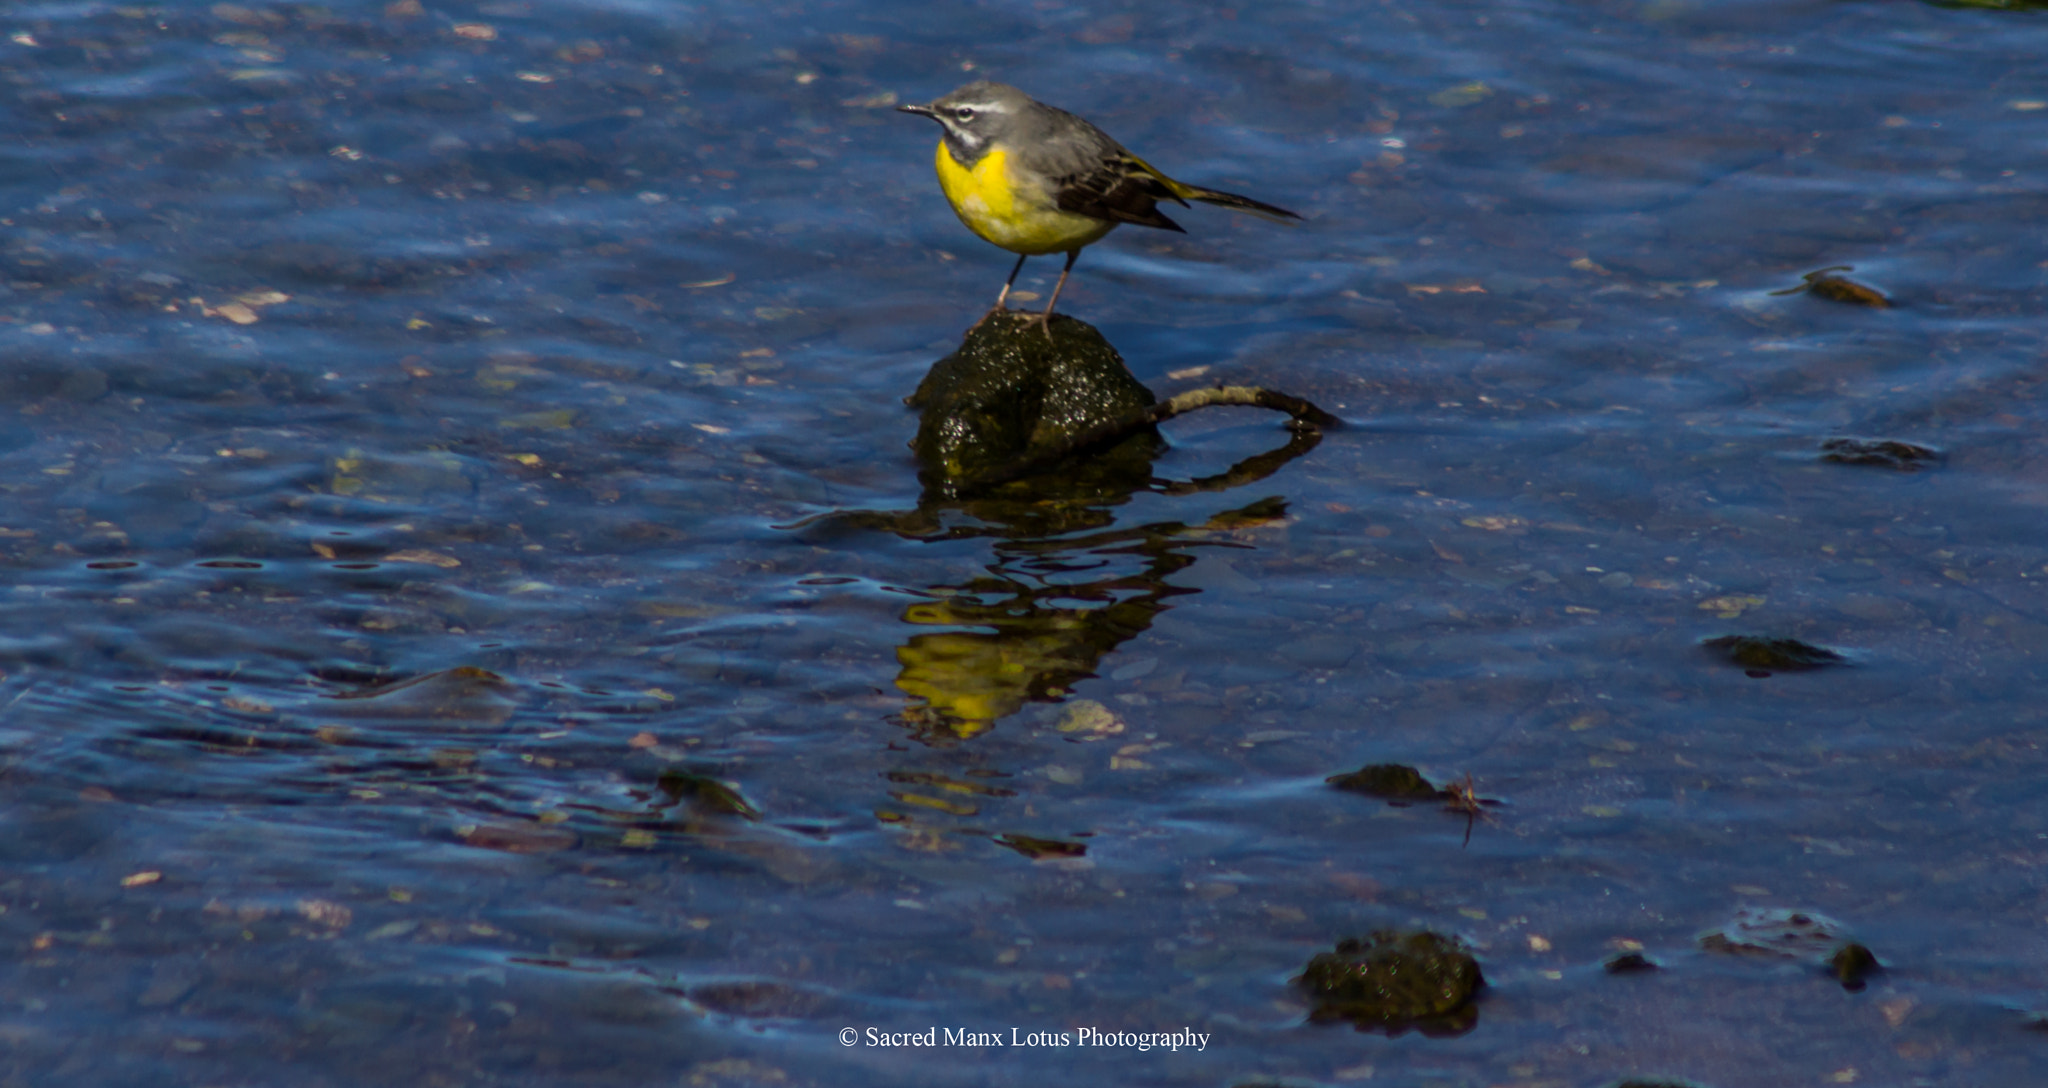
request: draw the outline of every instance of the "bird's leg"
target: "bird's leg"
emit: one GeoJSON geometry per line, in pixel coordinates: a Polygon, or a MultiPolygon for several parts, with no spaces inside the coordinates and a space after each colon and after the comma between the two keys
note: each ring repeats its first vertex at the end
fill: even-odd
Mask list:
{"type": "Polygon", "coordinates": [[[1058,298],[1081,250],[1076,249],[1068,252],[1064,268],[1042,314],[1039,319],[1039,323],[1049,339],[1051,336],[1049,322],[1058,298]]]}
{"type": "Polygon", "coordinates": [[[1029,255],[1020,255],[1004,285],[993,308],[996,311],[1003,311],[1007,309],[1005,304],[1007,297],[1011,290],[1015,280],[1020,273],[1029,255]]]}
{"type": "Polygon", "coordinates": [[[968,330],[970,334],[981,327],[988,320],[998,314],[1009,312],[1005,304],[1008,294],[1029,255],[1020,255],[1001,292],[995,305],[986,313],[968,330]]]}

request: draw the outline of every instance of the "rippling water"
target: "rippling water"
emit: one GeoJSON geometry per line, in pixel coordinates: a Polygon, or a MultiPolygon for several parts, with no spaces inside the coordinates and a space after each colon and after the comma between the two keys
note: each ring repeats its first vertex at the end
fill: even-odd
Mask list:
{"type": "MultiPolygon", "coordinates": [[[[432,3],[302,5],[18,3],[0,13],[0,562],[0,852],[0,1083],[28,1085],[934,1084],[1589,1085],[1650,1073],[1716,1086],[2040,1084],[2048,817],[2041,794],[2048,470],[2041,402],[2048,26],[2037,13],[1880,2],[1161,5],[432,3]],[[1087,251],[1060,307],[1099,326],[1155,391],[1248,380],[1314,398],[1353,425],[1294,447],[1269,416],[1210,412],[1173,424],[1152,485],[1030,506],[922,500],[901,399],[992,298],[1010,261],[959,228],[930,177],[932,126],[888,109],[988,76],[1088,116],[1171,173],[1302,211],[1298,230],[1194,208],[1186,236],[1126,229],[1087,251]],[[1491,983],[1468,1034],[1390,1036],[1312,1025],[1290,978],[1335,940],[1391,925],[1427,926],[1471,942],[1491,983]],[[1698,935],[1764,908],[1830,916],[1887,968],[1853,993],[1814,966],[1707,952],[1698,935]],[[1404,763],[1502,802],[1482,822],[1333,791],[1322,780],[1366,763],[1404,763]],[[876,1047],[860,1035],[936,1027],[1001,1034],[1199,1031],[1203,1049],[876,1047]],[[1844,655],[1845,666],[1753,677],[1700,644],[1728,634],[1797,638],[1844,655]],[[1916,472],[1823,460],[1840,437],[1919,443],[1940,456],[1916,472]],[[1869,308],[1788,289],[1835,265],[1896,304],[1869,308]],[[1602,960],[1636,947],[1665,969],[1612,976],[1602,960]]],[[[1047,292],[1056,262],[1037,261],[1019,287],[1047,292]]]]}

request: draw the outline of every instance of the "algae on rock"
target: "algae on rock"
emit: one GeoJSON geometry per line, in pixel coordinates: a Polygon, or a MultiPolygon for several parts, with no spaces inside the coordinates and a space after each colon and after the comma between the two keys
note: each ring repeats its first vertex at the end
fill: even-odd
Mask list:
{"type": "Polygon", "coordinates": [[[1416,768],[1398,764],[1372,764],[1353,772],[1328,777],[1325,781],[1337,789],[1381,798],[1394,802],[1437,800],[1449,797],[1449,792],[1432,785],[1416,768]]]}
{"type": "MultiPolygon", "coordinates": [[[[959,348],[935,364],[906,403],[921,411],[920,426],[912,445],[929,478],[950,483],[965,481],[1046,450],[1154,404],[1155,398],[1130,372],[1119,354],[1092,325],[1063,315],[1054,315],[1048,333],[1035,322],[997,315],[971,330],[959,348]]],[[[1110,455],[1117,460],[1128,445],[1140,464],[1147,464],[1160,443],[1155,431],[1119,445],[1110,455]]]]}
{"type": "Polygon", "coordinates": [[[1316,954],[1296,981],[1308,990],[1312,1002],[1311,1019],[1318,1021],[1348,1020],[1362,1029],[1400,1030],[1413,1027],[1427,1034],[1456,1034],[1476,1026],[1477,1011],[1472,1002],[1484,982],[1479,965],[1462,941],[1427,931],[1381,930],[1364,937],[1341,940],[1333,951],[1316,954]]]}

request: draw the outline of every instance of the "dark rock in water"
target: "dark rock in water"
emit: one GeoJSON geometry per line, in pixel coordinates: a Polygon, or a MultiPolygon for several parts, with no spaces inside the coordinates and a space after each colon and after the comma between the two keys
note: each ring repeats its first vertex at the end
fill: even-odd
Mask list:
{"type": "Polygon", "coordinates": [[[1605,971],[1611,974],[1624,974],[1656,972],[1662,969],[1661,965],[1642,953],[1631,951],[1617,954],[1607,959],[1603,966],[1605,971]]]}
{"type": "Polygon", "coordinates": [[[1840,653],[1789,638],[1776,639],[1744,635],[1730,635],[1706,640],[1700,645],[1749,670],[1751,676],[1768,676],[1772,670],[1785,671],[1803,671],[1847,663],[1840,653]]]}
{"type": "Polygon", "coordinates": [[[1703,1088],[1694,1081],[1660,1078],[1645,1079],[1641,1078],[1630,1078],[1625,1080],[1611,1083],[1607,1088],[1703,1088]]]}
{"type": "Polygon", "coordinates": [[[1855,942],[1849,942],[1839,947],[1828,962],[1831,970],[1844,988],[1853,991],[1863,989],[1869,976],[1879,972],[1882,968],[1875,956],[1866,946],[1855,942]]]}
{"type": "Polygon", "coordinates": [[[1364,765],[1360,770],[1327,778],[1329,784],[1339,789],[1395,801],[1424,801],[1445,799],[1450,796],[1449,792],[1433,786],[1413,767],[1395,764],[1364,765]]]}
{"type": "Polygon", "coordinates": [[[678,769],[672,769],[662,773],[657,784],[664,794],[671,798],[671,803],[688,801],[695,808],[718,814],[739,816],[749,820],[758,820],[761,814],[734,788],[709,776],[678,769]]]}
{"type": "Polygon", "coordinates": [[[1942,452],[1932,448],[1895,440],[1870,440],[1842,437],[1825,440],[1821,445],[1821,460],[1830,463],[1883,467],[1905,472],[1915,472],[1922,468],[1939,463],[1943,458],[1942,452]]]}
{"type": "Polygon", "coordinates": [[[1347,1020],[1362,1029],[1403,1030],[1413,1027],[1427,1034],[1457,1034],[1476,1026],[1477,1008],[1471,1003],[1484,982],[1479,965],[1461,941],[1429,932],[1384,930],[1363,939],[1352,938],[1339,941],[1333,952],[1318,953],[1295,981],[1308,991],[1312,1002],[1311,1019],[1320,1022],[1347,1020]]]}
{"type": "MultiPolygon", "coordinates": [[[[935,363],[907,403],[921,411],[920,426],[912,446],[929,477],[959,482],[1004,466],[1152,405],[1155,396],[1133,377],[1116,351],[1091,325],[1062,315],[1053,316],[1050,339],[1032,317],[995,315],[970,332],[957,351],[935,363]]],[[[1128,443],[1143,447],[1141,460],[1148,460],[1159,441],[1154,431],[1128,443]]]]}

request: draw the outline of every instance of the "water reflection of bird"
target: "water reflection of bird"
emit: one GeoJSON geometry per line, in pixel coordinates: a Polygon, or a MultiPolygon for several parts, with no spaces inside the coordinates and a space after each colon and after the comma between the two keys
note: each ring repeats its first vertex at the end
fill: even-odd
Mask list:
{"type": "Polygon", "coordinates": [[[1296,214],[1251,198],[1181,183],[1160,172],[1086,120],[1038,102],[1013,86],[978,80],[927,104],[898,106],[899,110],[932,118],[945,129],[935,160],[943,191],[962,222],[984,240],[1020,255],[990,315],[1007,310],[1006,299],[1027,257],[1065,251],[1066,264],[1038,323],[1048,329],[1053,307],[1082,248],[1097,241],[1122,222],[1181,232],[1183,228],[1157,210],[1158,202],[1198,200],[1282,221],[1300,219],[1296,214]]]}

